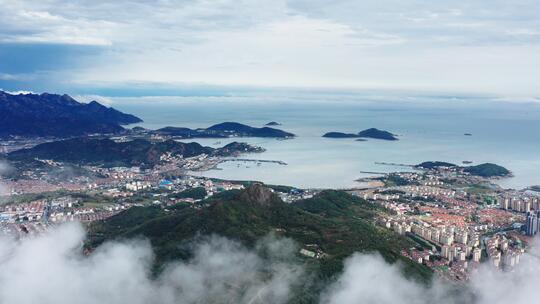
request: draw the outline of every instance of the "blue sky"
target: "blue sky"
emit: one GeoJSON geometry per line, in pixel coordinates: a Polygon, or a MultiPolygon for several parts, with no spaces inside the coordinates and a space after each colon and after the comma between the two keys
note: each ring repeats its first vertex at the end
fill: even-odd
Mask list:
{"type": "Polygon", "coordinates": [[[540,96],[540,0],[456,0],[452,1],[344,0],[214,0],[109,1],[91,0],[0,0],[0,88],[13,91],[17,90],[44,91],[107,95],[216,94],[260,88],[294,88],[328,90],[398,90],[463,94],[485,94],[510,98],[534,98],[540,96]]]}

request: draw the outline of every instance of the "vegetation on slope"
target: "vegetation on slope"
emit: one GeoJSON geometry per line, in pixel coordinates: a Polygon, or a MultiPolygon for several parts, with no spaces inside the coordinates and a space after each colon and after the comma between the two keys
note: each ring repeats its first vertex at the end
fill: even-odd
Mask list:
{"type": "Polygon", "coordinates": [[[294,137],[294,134],[278,129],[267,127],[257,128],[235,122],[226,122],[218,124],[205,128],[193,129],[182,127],[166,127],[156,130],[155,132],[160,134],[174,136],[184,138],[224,138],[233,136],[242,137],[259,137],[282,138],[287,138],[294,137]]]}
{"type": "Polygon", "coordinates": [[[241,143],[233,142],[221,148],[214,149],[214,148],[203,146],[197,143],[185,143],[172,140],[153,143],[144,139],[140,139],[124,142],[116,142],[107,138],[102,139],[92,138],[75,138],[66,140],[44,143],[29,149],[25,149],[12,152],[8,156],[9,159],[15,161],[27,161],[35,158],[46,159],[51,159],[56,161],[69,162],[81,164],[104,164],[108,166],[128,166],[143,165],[152,166],[159,163],[161,154],[168,153],[185,157],[191,157],[203,154],[223,156],[231,156],[239,153],[254,152],[260,152],[261,148],[251,146],[245,143],[241,143]]]}
{"type": "Polygon", "coordinates": [[[180,208],[166,211],[157,207],[133,208],[106,221],[93,224],[90,229],[88,246],[94,247],[106,240],[118,238],[130,238],[142,235],[150,240],[156,252],[157,268],[172,259],[185,259],[190,257],[190,252],[184,245],[198,236],[216,234],[239,241],[248,246],[254,246],[257,241],[270,233],[293,239],[301,246],[308,244],[316,244],[327,255],[321,259],[306,259],[306,267],[315,274],[316,281],[315,286],[299,290],[293,302],[314,303],[316,299],[309,298],[319,293],[315,290],[305,293],[310,288],[321,288],[343,270],[343,260],[355,252],[379,252],[389,263],[400,261],[406,275],[426,282],[431,276],[431,270],[402,257],[399,251],[412,246],[410,241],[388,230],[375,226],[372,221],[377,213],[382,211],[370,203],[341,191],[325,191],[314,197],[291,204],[286,204],[274,193],[259,184],[255,184],[242,191],[224,192],[218,196],[202,202],[204,209],[180,208]]]}
{"type": "Polygon", "coordinates": [[[495,164],[489,163],[486,163],[474,166],[464,167],[463,171],[470,173],[468,174],[484,177],[501,177],[508,176],[512,173],[510,171],[503,167],[495,164]]]}

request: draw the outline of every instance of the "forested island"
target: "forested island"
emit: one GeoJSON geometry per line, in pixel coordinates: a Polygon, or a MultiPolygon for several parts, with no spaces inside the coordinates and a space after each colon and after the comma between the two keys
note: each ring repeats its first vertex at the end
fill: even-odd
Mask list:
{"type": "Polygon", "coordinates": [[[376,129],[378,128],[370,128],[359,132],[355,134],[356,133],[331,132],[325,133],[322,137],[331,138],[357,138],[361,139],[363,138],[378,139],[382,140],[395,141],[399,139],[393,134],[387,131],[376,129]]]}
{"type": "Polygon", "coordinates": [[[166,127],[153,131],[154,133],[182,138],[216,138],[239,137],[254,137],[277,138],[292,138],[296,135],[278,129],[267,127],[258,128],[235,122],[226,122],[218,124],[205,128],[193,129],[181,127],[166,127]]]}

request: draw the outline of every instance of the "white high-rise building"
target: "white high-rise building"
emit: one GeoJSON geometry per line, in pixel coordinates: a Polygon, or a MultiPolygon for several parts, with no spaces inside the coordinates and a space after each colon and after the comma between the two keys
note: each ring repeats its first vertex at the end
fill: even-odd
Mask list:
{"type": "Polygon", "coordinates": [[[481,258],[481,249],[477,248],[476,247],[473,251],[472,256],[473,254],[473,261],[478,262],[480,262],[481,258]]]}

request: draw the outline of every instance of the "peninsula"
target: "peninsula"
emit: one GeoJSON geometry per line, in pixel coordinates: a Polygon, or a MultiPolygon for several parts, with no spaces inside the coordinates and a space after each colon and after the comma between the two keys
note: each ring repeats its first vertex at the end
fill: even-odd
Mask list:
{"type": "Polygon", "coordinates": [[[169,140],[158,142],[151,142],[142,138],[124,142],[117,142],[108,138],[99,139],[95,138],[76,138],[40,144],[32,148],[19,150],[8,154],[8,160],[22,162],[37,159],[46,159],[83,165],[102,164],[106,166],[143,166],[152,167],[161,162],[164,157],[178,157],[185,158],[204,155],[227,157],[228,156],[237,156],[243,153],[249,153],[264,152],[262,148],[256,147],[243,143],[234,142],[219,148],[206,147],[196,143],[186,143],[169,140]]]}

